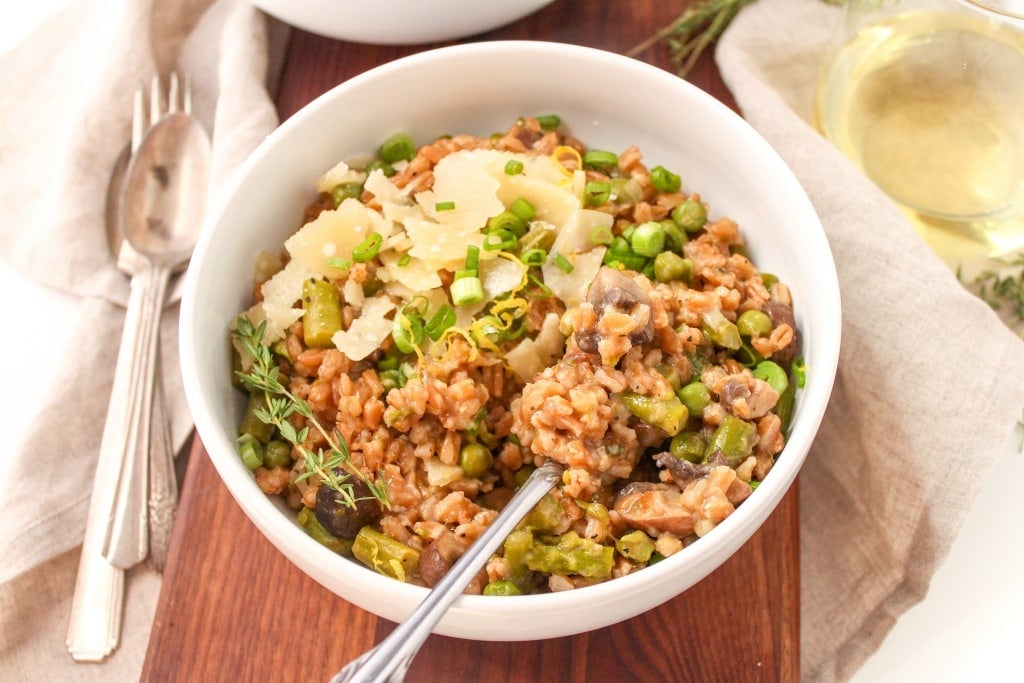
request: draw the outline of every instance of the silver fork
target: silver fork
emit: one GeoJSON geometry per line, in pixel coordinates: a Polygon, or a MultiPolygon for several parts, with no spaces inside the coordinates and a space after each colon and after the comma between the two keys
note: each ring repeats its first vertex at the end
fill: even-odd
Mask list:
{"type": "MultiPolygon", "coordinates": [[[[134,355],[132,385],[140,393],[130,393],[131,416],[136,416],[146,382],[153,382],[151,430],[137,430],[137,424],[130,419],[127,450],[115,500],[114,515],[103,553],[113,565],[126,569],[146,559],[156,571],[163,571],[177,502],[177,485],[174,469],[174,455],[169,433],[162,386],[157,371],[154,377],[143,377],[139,366],[140,355],[134,355]]],[[[191,93],[187,77],[183,87],[176,73],[171,73],[168,82],[166,108],[159,78],[155,76],[148,89],[141,87],[134,93],[131,152],[134,156],[146,134],[165,117],[180,111],[191,115],[191,93]]],[[[117,263],[123,271],[135,277],[144,266],[144,258],[134,250],[124,235],[123,225],[117,263]]],[[[135,342],[133,352],[138,350],[135,342]]]]}
{"type": "MultiPolygon", "coordinates": [[[[99,453],[76,580],[66,641],[71,656],[77,661],[99,662],[105,659],[119,645],[122,626],[124,594],[124,569],[110,563],[104,555],[109,524],[118,498],[118,484],[129,446],[128,421],[130,394],[129,388],[133,380],[143,292],[134,287],[129,297],[103,437],[99,453]]],[[[151,486],[143,479],[141,490],[152,488],[152,499],[176,501],[177,493],[173,470],[172,452],[160,393],[159,417],[154,423],[162,430],[154,440],[154,465],[151,469],[158,480],[151,486]],[[169,470],[169,475],[161,478],[155,475],[169,470]]],[[[141,89],[135,94],[132,139],[132,150],[137,149],[147,128],[156,119],[151,115],[147,126],[144,116],[144,95],[141,89]]],[[[127,273],[133,273],[139,258],[122,239],[117,252],[118,266],[127,273]]],[[[159,110],[159,81],[154,81],[150,98],[158,103],[151,111],[159,110]]],[[[167,513],[148,514],[151,519],[168,518],[167,513]]],[[[178,86],[174,84],[174,102],[178,100],[178,86]]],[[[190,105],[190,99],[186,92],[184,99],[190,105]]],[[[136,479],[134,491],[140,490],[136,479]]],[[[160,538],[159,533],[154,533],[154,540],[160,538]]],[[[120,192],[113,187],[115,197],[120,192]]]]}

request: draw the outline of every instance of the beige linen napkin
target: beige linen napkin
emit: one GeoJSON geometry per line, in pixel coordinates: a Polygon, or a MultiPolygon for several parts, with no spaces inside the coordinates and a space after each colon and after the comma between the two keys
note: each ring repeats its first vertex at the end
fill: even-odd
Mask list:
{"type": "Polygon", "coordinates": [[[848,679],[877,647],[902,613],[925,596],[933,573],[942,562],[984,480],[1024,409],[1024,345],[989,308],[964,290],[950,269],[926,246],[891,202],[808,124],[819,64],[839,11],[819,0],[759,0],[740,13],[717,47],[716,60],[746,119],[779,151],[805,187],[822,220],[835,257],[843,302],[843,337],[838,376],[830,406],[801,476],[802,668],[805,680],[828,681],[848,679]]]}
{"type": "MultiPolygon", "coordinates": [[[[177,70],[191,76],[194,109],[212,136],[214,162],[211,201],[240,162],[278,122],[271,97],[287,32],[243,0],[72,0],[0,60],[0,203],[6,215],[0,234],[0,258],[31,280],[73,298],[78,322],[68,354],[55,360],[55,379],[21,443],[5,444],[0,463],[6,472],[0,494],[0,678],[15,680],[130,679],[137,677],[159,587],[158,577],[141,566],[129,574],[124,644],[108,665],[73,665],[63,645],[78,553],[82,538],[128,290],[128,279],[115,268],[104,237],[104,203],[110,170],[130,134],[132,92],[155,76],[177,70]]],[[[168,306],[161,331],[162,374],[176,448],[181,448],[192,428],[181,385],[177,348],[177,305],[168,306]]]]}

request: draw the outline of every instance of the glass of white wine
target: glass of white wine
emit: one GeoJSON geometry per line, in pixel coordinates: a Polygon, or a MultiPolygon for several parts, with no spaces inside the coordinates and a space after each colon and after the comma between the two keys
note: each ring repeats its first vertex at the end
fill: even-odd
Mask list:
{"type": "Polygon", "coordinates": [[[815,111],[817,127],[882,189],[901,206],[930,245],[952,265],[971,258],[998,257],[1024,248],[1024,0],[847,0],[817,91],[815,111]]]}

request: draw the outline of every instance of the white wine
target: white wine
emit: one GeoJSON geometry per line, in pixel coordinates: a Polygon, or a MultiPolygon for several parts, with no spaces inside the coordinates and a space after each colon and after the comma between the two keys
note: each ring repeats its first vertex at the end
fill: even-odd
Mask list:
{"type": "Polygon", "coordinates": [[[966,255],[996,256],[1024,246],[1024,34],[1000,24],[964,14],[937,12],[907,12],[866,27],[844,46],[825,70],[817,92],[816,121],[821,131],[909,214],[923,235],[949,261],[966,255]]]}

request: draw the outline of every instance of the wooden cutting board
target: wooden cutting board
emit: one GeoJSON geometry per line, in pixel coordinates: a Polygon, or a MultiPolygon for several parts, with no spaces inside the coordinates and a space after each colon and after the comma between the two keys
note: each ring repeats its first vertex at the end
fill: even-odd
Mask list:
{"type": "MultiPolygon", "coordinates": [[[[387,635],[394,625],[346,602],[304,575],[263,538],[234,502],[197,438],[193,445],[142,679],[146,681],[326,681],[341,667],[387,635]]],[[[761,529],[734,556],[703,581],[664,605],[615,626],[573,637],[517,643],[478,642],[432,635],[414,662],[407,681],[568,682],[637,681],[795,681],[799,679],[799,550],[797,493],[794,486],[761,529]]],[[[623,53],[678,15],[687,2],[559,0],[536,14],[475,39],[537,39],[588,45],[623,53]]],[[[325,90],[371,67],[436,45],[409,47],[357,45],[293,31],[288,47],[277,100],[282,121],[325,90]]],[[[691,75],[689,80],[736,108],[708,55],[691,75]]],[[[656,47],[639,58],[671,70],[666,48],[656,47]]]]}

